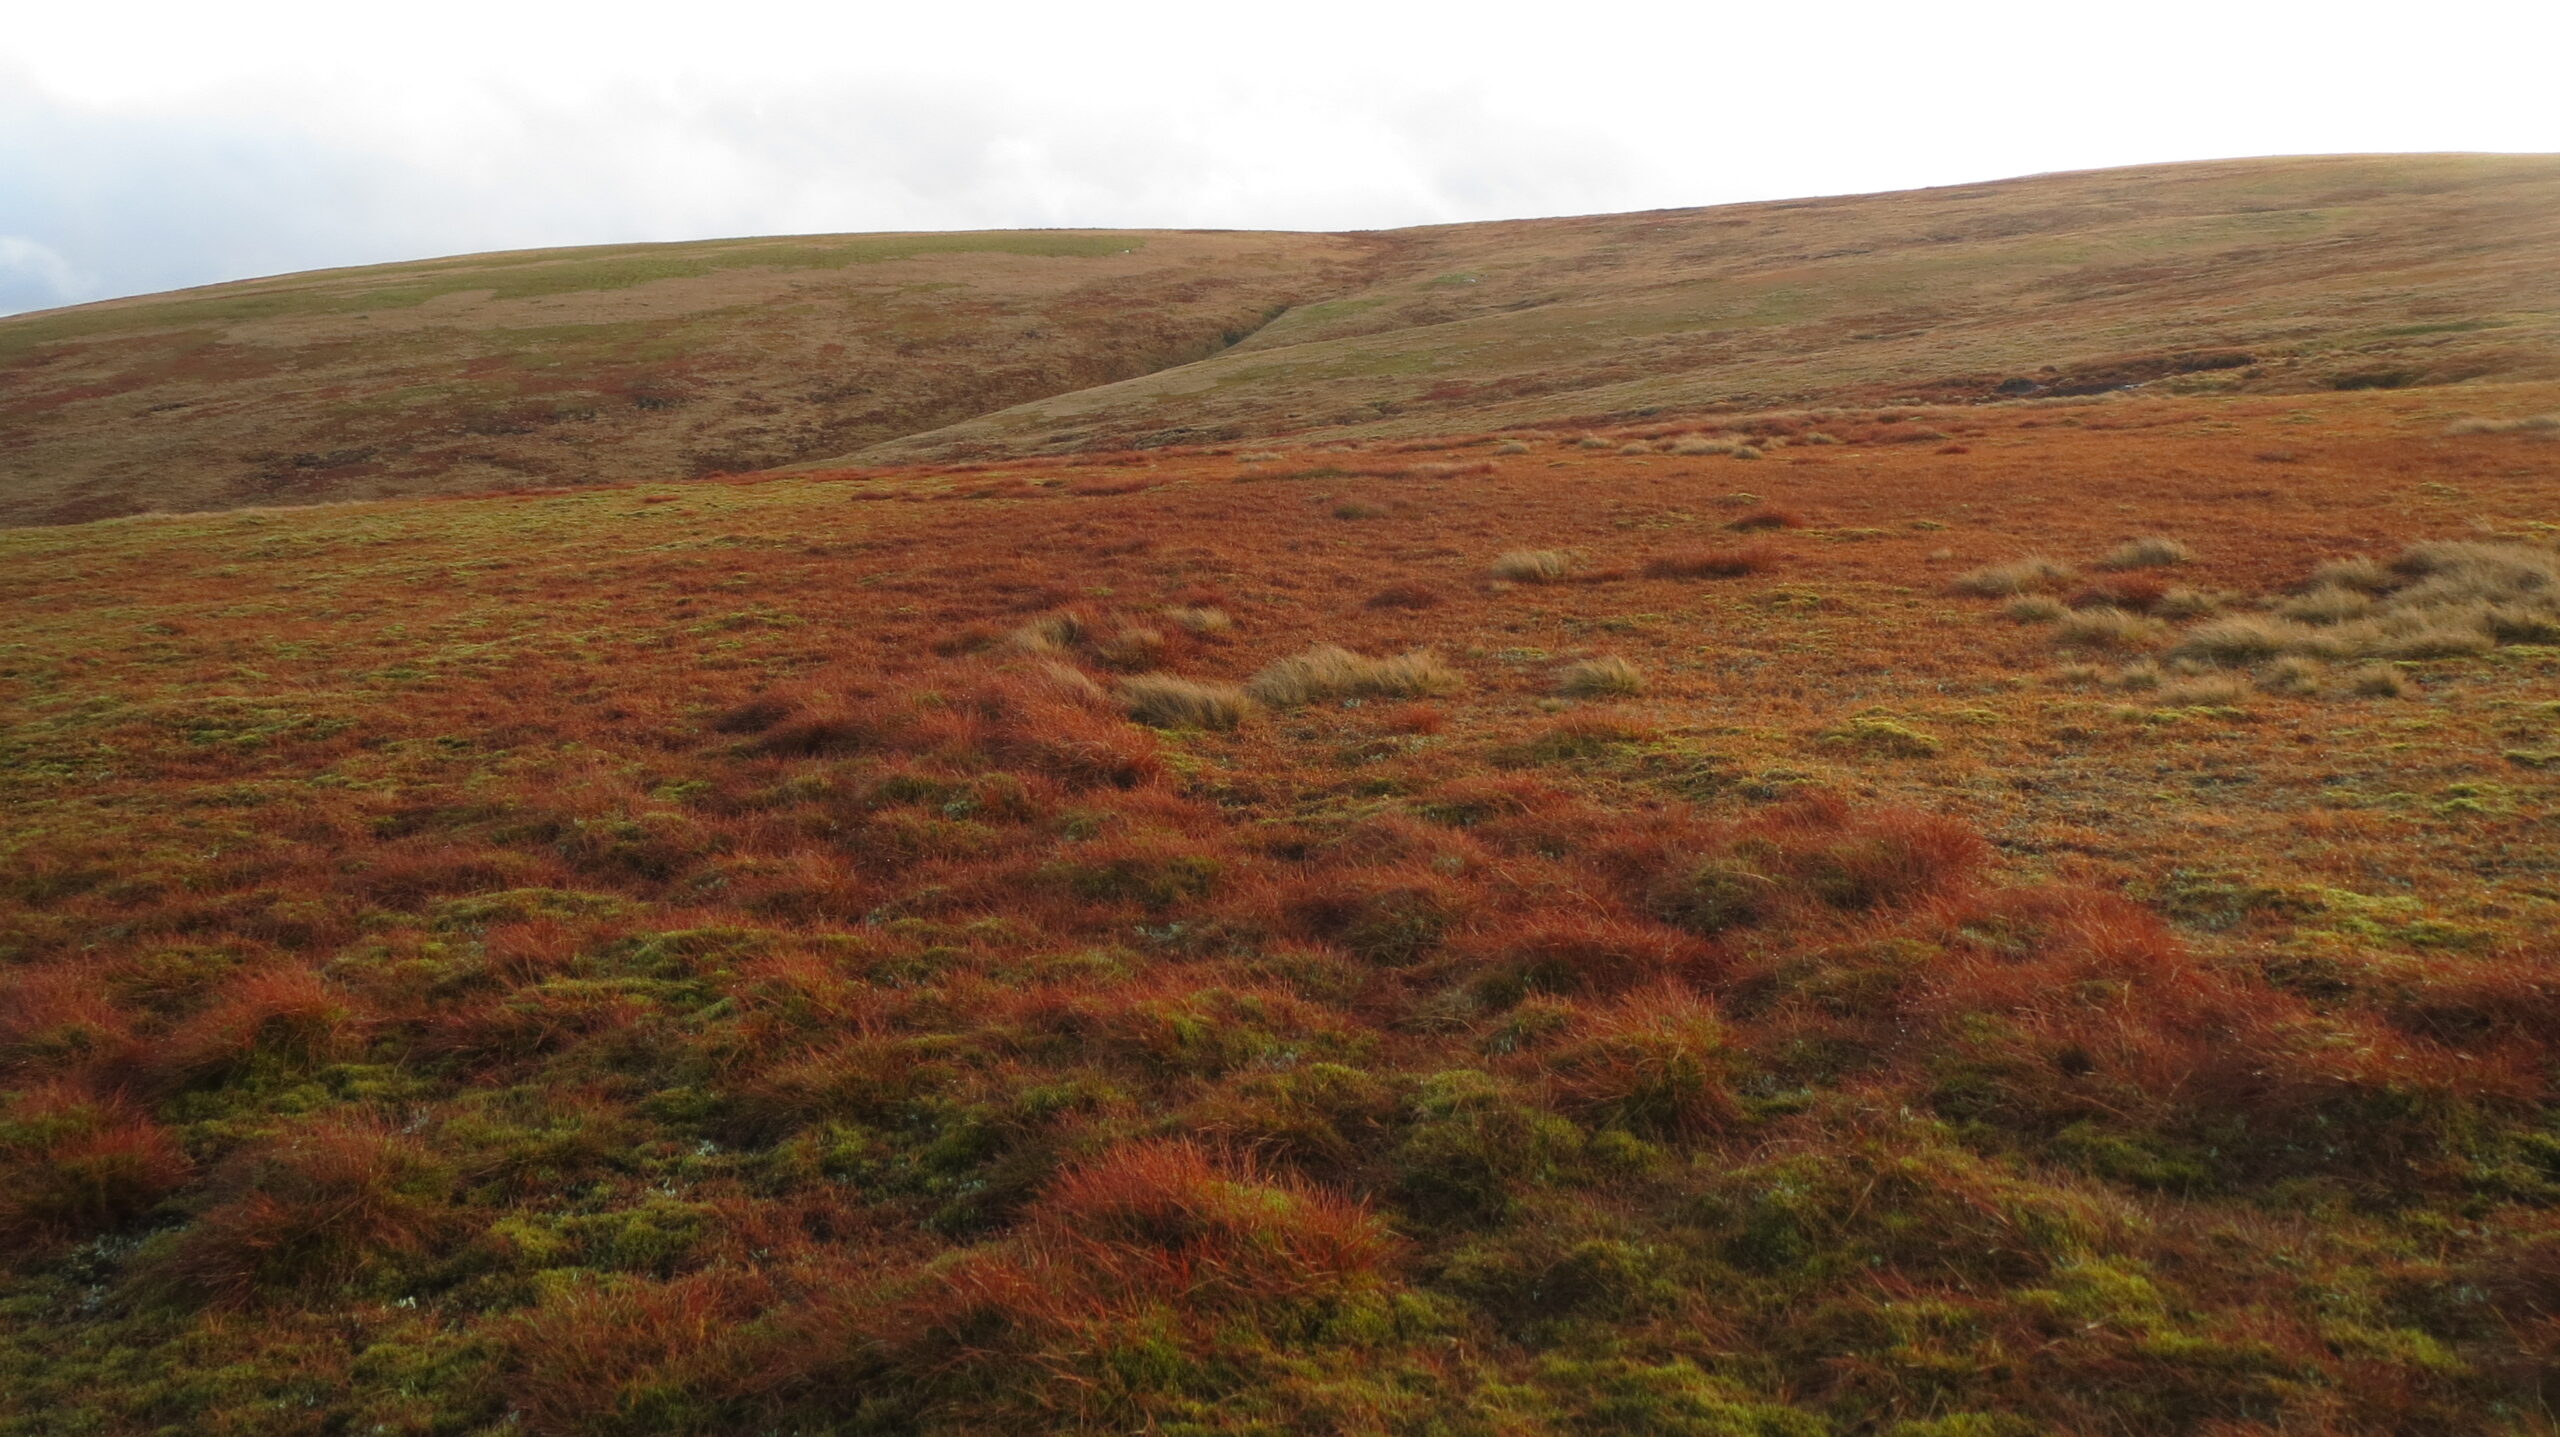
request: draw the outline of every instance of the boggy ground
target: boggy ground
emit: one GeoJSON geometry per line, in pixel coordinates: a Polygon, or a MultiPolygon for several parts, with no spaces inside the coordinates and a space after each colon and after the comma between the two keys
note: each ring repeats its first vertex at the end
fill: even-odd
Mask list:
{"type": "Polygon", "coordinates": [[[1354,448],[1194,452],[228,514],[0,534],[0,774],[1,1432],[1547,1432],[1551,1433],[2544,1432],[2560,1305],[2560,1136],[2550,1124],[2560,652],[2541,629],[2560,443],[2506,421],[2560,411],[2560,387],[2248,399],[2132,399],[1785,415],[1354,448]],[[2288,621],[2285,653],[2226,642],[2333,560],[2452,539],[2474,546],[2356,572],[2387,608],[2463,564],[2511,576],[2462,637],[2350,653],[2353,618],[2288,621]]]}

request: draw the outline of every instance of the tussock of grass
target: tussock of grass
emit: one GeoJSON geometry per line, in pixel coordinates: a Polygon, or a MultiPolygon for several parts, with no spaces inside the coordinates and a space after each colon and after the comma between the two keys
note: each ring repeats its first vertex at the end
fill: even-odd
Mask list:
{"type": "Polygon", "coordinates": [[[2408,681],[2401,671],[2387,664],[2372,664],[2358,668],[2345,677],[2345,690],[2354,696],[2372,698],[2396,698],[2405,696],[2409,690],[2408,681]]]}
{"type": "Polygon", "coordinates": [[[2371,593],[2345,586],[2325,584],[2288,599],[2277,610],[2283,617],[2303,623],[2317,625],[2332,625],[2363,618],[2370,614],[2376,605],[2371,593]]]}
{"type": "Polygon", "coordinates": [[[1492,565],[1492,574],[1498,579],[1518,583],[1544,584],[1560,581],[1572,570],[1572,562],[1569,554],[1554,550],[1512,550],[1499,555],[1492,565]]]}
{"type": "Polygon", "coordinates": [[[1120,631],[1096,646],[1095,653],[1104,664],[1116,669],[1135,670],[1147,668],[1161,661],[1168,646],[1168,640],[1161,631],[1147,627],[1132,627],[1120,631]]]}
{"type": "Polygon", "coordinates": [[[1276,709],[1293,709],[1315,702],[1347,698],[1435,696],[1452,692],[1462,683],[1460,677],[1426,649],[1374,660],[1331,645],[1319,645],[1271,664],[1256,674],[1244,687],[1248,697],[1276,709]]]}
{"type": "Polygon", "coordinates": [[[1175,606],[1164,610],[1166,620],[1187,632],[1197,635],[1223,634],[1233,629],[1233,620],[1224,610],[1210,606],[1175,606]]]}
{"type": "Polygon", "coordinates": [[[2237,616],[2209,622],[2188,631],[2173,649],[2175,656],[2207,663],[2241,666],[2252,665],[2304,648],[2313,633],[2307,626],[2285,619],[2262,616],[2237,616]]]}
{"type": "Polygon", "coordinates": [[[1117,698],[1133,719],[1157,728],[1174,729],[1232,730],[1253,713],[1253,701],[1240,689],[1232,685],[1188,679],[1165,673],[1146,673],[1124,679],[1117,687],[1117,698]]]}
{"type": "Polygon", "coordinates": [[[2266,692],[2292,696],[2309,696],[2317,694],[2323,686],[2326,675],[2325,666],[2316,660],[2300,656],[2289,656],[2270,663],[2257,674],[2257,686],[2266,692]]]}
{"type": "Polygon", "coordinates": [[[2190,562],[2193,556],[2190,548],[2177,540],[2160,536],[2149,536],[2128,541],[2111,551],[2097,563],[2099,568],[2112,571],[2173,566],[2190,562]]]}
{"type": "Polygon", "coordinates": [[[2310,588],[2331,587],[2345,589],[2371,596],[2384,593],[2394,587],[2397,581],[2390,567],[2367,556],[2358,555],[2325,562],[2313,571],[2309,583],[2310,588]]]}
{"type": "Polygon", "coordinates": [[[2037,595],[2023,595],[2012,600],[2004,610],[2010,618],[2021,623],[2051,623],[2061,619],[2069,611],[2062,602],[2049,596],[2037,595]]]}
{"type": "Polygon", "coordinates": [[[2071,610],[2055,620],[2054,638],[2057,643],[2070,647],[2106,650],[2129,650],[2145,648],[2159,641],[2166,627],[2154,619],[2113,607],[2071,610]]]}
{"type": "Polygon", "coordinates": [[[1644,692],[1645,681],[1641,672],[1635,665],[1618,656],[1606,656],[1568,665],[1558,673],[1558,693],[1571,697],[1633,696],[1644,692]]]}
{"type": "Polygon", "coordinates": [[[2161,685],[2155,695],[2155,701],[2166,707],[2220,708],[2237,705],[2249,697],[2252,691],[2250,684],[2243,678],[2233,675],[2210,674],[2174,680],[2161,685]]]}
{"type": "Polygon", "coordinates": [[[2067,565],[2040,555],[2029,555],[2017,559],[1978,568],[1958,577],[1952,585],[1958,593],[1986,597],[2010,597],[2026,593],[2060,588],[2077,578],[2077,571],[2067,565]]]}
{"type": "Polygon", "coordinates": [[[1062,612],[1040,616],[1016,628],[1008,638],[1014,646],[1032,653],[1053,653],[1069,649],[1091,637],[1089,623],[1080,615],[1062,612]]]}
{"type": "Polygon", "coordinates": [[[2446,433],[2457,436],[2516,433],[2560,433],[2560,414],[2547,414],[2504,420],[2481,417],[2468,417],[2457,420],[2448,426],[2446,433]]]}
{"type": "Polygon", "coordinates": [[[2231,617],[2200,625],[2183,636],[2175,651],[2179,656],[2207,663],[2247,667],[2287,654],[2334,661],[2361,659],[2429,660],[2477,656],[2509,643],[2546,643],[2560,640],[2560,553],[2536,545],[2499,541],[2454,540],[2415,544],[2385,566],[2363,558],[2336,561],[2315,571],[2313,585],[2282,603],[2276,615],[2231,617]]]}

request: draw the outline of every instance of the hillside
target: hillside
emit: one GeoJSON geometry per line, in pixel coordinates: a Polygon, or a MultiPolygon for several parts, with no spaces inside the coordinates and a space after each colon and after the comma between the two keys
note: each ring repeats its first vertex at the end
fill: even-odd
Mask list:
{"type": "Polygon", "coordinates": [[[2560,508],[2560,382],[2205,398],[2154,393],[1601,426],[1593,433],[1095,456],[145,519],[0,533],[0,1437],[193,1432],[420,1437],[1161,1432],[1195,1437],[1931,1437],[2545,1434],[2560,1350],[2560,508]]]}
{"type": "Polygon", "coordinates": [[[1375,264],[1375,242],[1326,236],[1027,232],[743,240],[479,256],[255,281],[0,320],[0,523],[67,522],[150,509],[189,510],[597,482],[758,468],[836,452],[1199,358],[1240,337],[1295,301],[1353,284],[1375,264]]]}
{"type": "Polygon", "coordinates": [[[125,513],[591,483],[829,462],[883,462],[1271,439],[1425,434],[1664,413],[2090,392],[2141,383],[2187,392],[2289,392],[2560,376],[2560,159],[2420,155],[2224,162],[2063,175],[1897,194],[1347,235],[1059,232],[754,240],[484,256],[247,282],[0,321],[0,524],[65,522],[125,513]]]}

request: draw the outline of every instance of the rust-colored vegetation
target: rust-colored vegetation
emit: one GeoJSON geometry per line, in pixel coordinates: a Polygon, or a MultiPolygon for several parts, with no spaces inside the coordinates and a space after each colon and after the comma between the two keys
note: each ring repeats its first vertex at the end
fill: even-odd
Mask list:
{"type": "Polygon", "coordinates": [[[1361,456],[1297,447],[901,470],[155,520],[0,534],[0,1303],[0,1429],[10,1432],[1880,1434],[2538,1432],[2560,1334],[2560,1155],[2549,1098],[2560,1028],[2552,785],[2560,780],[2560,669],[2549,460],[2549,385],[2221,399],[2117,397],[1669,418],[1531,436],[1494,471],[1401,456],[1374,518],[1335,520],[1361,456]],[[1766,440],[1739,502],[1725,454],[1681,452],[1701,432],[1766,440]]]}

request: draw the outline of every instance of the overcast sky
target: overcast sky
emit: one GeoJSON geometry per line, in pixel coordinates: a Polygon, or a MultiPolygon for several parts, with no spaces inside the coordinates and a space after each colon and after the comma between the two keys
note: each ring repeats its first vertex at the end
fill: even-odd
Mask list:
{"type": "Polygon", "coordinates": [[[1161,3],[789,4],[759,0],[581,5],[452,0],[431,4],[26,2],[0,23],[0,313],[286,271],[502,248],[777,233],[1038,226],[1376,227],[1890,189],[2129,163],[2263,154],[2444,150],[2560,151],[2560,4],[2151,0],[2151,4],[1632,4],[1161,3]]]}

